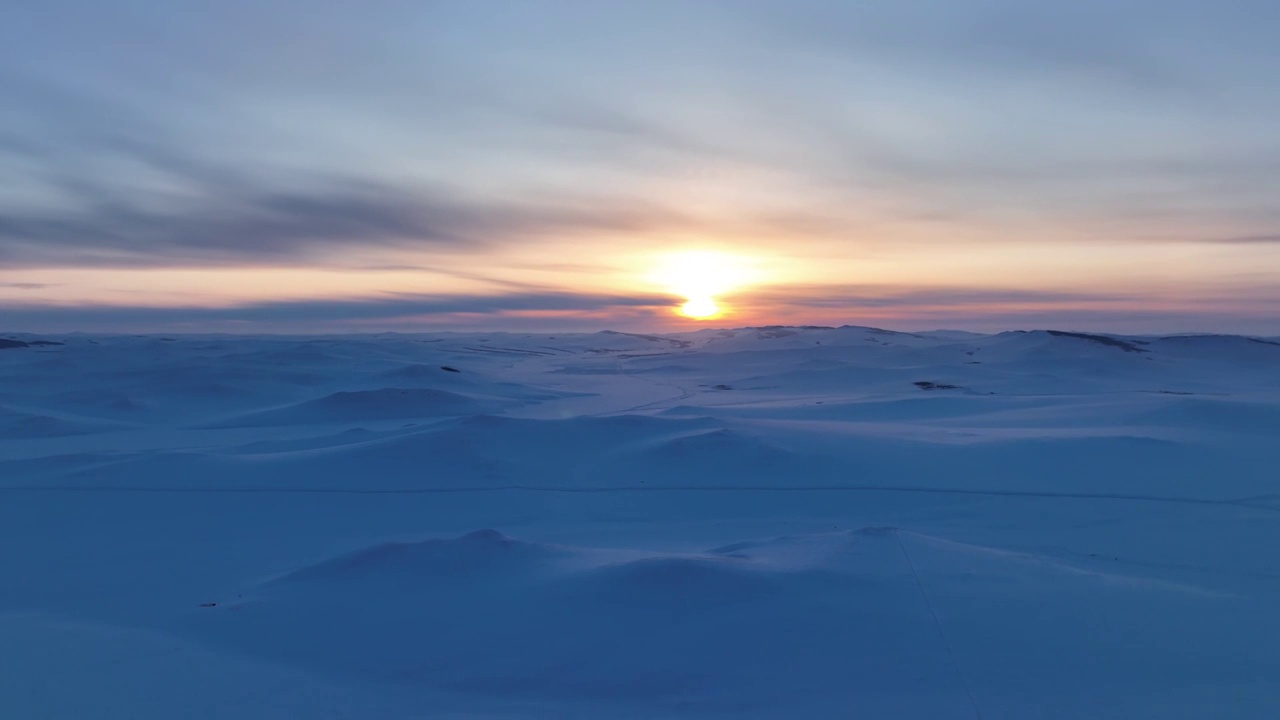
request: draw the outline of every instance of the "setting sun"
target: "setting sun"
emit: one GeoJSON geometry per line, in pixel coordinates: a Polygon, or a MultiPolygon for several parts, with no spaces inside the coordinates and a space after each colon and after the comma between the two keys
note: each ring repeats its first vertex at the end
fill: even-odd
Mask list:
{"type": "Polygon", "coordinates": [[[678,313],[689,318],[699,320],[713,319],[723,315],[725,310],[716,302],[716,296],[736,290],[753,281],[756,276],[750,261],[742,257],[721,252],[699,250],[674,253],[664,257],[653,279],[674,293],[685,297],[687,301],[678,308],[678,313]]]}
{"type": "Polygon", "coordinates": [[[721,314],[721,309],[711,297],[697,297],[692,298],[681,306],[679,312],[685,316],[694,319],[711,319],[717,317],[721,314]]]}

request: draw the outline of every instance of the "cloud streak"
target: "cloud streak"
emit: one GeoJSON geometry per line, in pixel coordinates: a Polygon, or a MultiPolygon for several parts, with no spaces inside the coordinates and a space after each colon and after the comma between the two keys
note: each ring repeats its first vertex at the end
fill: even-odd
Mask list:
{"type": "MultiPolygon", "coordinates": [[[[208,331],[319,332],[325,331],[436,330],[454,327],[547,330],[578,329],[693,329],[700,327],[673,315],[681,299],[665,295],[578,293],[530,288],[504,294],[431,295],[402,293],[359,298],[252,302],[229,307],[108,305],[66,306],[13,303],[0,307],[8,331],[59,332],[90,328],[130,332],[148,329],[195,332],[208,331]]],[[[1249,302],[1167,302],[1128,295],[1019,290],[845,287],[833,292],[816,286],[797,286],[728,300],[741,314],[709,325],[828,324],[879,324],[908,329],[954,328],[983,330],[1044,327],[1144,332],[1144,323],[1155,331],[1209,331],[1225,328],[1235,332],[1274,334],[1276,327],[1268,321],[1270,308],[1280,297],[1258,297],[1249,302]]]]}
{"type": "Polygon", "coordinates": [[[787,286],[751,294],[749,301],[753,307],[764,308],[782,306],[819,309],[860,308],[905,308],[931,306],[961,307],[978,305],[1022,305],[1027,306],[1051,304],[1066,305],[1101,304],[1117,304],[1136,301],[1137,296],[1111,292],[1096,293],[1048,290],[885,286],[809,286],[787,286]]]}
{"type": "Polygon", "coordinates": [[[323,261],[346,250],[394,248],[476,251],[492,245],[556,233],[638,231],[656,221],[648,209],[581,203],[531,205],[517,201],[480,201],[463,199],[428,190],[414,192],[352,183],[339,183],[315,190],[241,192],[202,198],[198,203],[170,209],[148,209],[125,203],[88,203],[64,213],[0,211],[0,261],[10,266],[130,266],[270,264],[323,261]]]}
{"type": "Polygon", "coordinates": [[[1240,244],[1247,245],[1280,243],[1280,234],[1264,234],[1262,235],[1253,235],[1211,239],[1206,242],[1220,244],[1240,244]]]}
{"type": "Polygon", "coordinates": [[[64,328],[110,325],[126,329],[143,325],[200,327],[212,324],[261,324],[281,328],[292,324],[312,328],[330,323],[400,320],[430,322],[457,315],[500,315],[506,313],[594,313],[611,310],[656,309],[674,306],[672,297],[662,296],[578,294],[566,292],[526,292],[506,295],[462,295],[450,296],[401,294],[393,296],[335,300],[304,300],[249,303],[230,307],[100,305],[89,307],[13,304],[1,308],[5,321],[15,327],[40,329],[43,325],[64,328]]]}

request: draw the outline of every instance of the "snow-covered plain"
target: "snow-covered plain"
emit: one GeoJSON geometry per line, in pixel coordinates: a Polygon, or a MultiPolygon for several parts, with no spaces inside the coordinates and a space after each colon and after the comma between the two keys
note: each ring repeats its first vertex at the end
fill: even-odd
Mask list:
{"type": "Polygon", "coordinates": [[[0,717],[81,720],[200,718],[584,718],[1280,718],[1280,340],[1218,336],[1127,338],[1044,332],[908,334],[849,327],[716,330],[657,336],[614,333],[556,335],[458,334],[292,338],[211,336],[7,336],[0,344],[0,717]]]}

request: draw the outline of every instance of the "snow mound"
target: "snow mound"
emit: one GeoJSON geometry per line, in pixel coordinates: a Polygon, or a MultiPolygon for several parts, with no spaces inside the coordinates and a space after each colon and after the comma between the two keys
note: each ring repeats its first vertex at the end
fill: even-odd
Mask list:
{"type": "Polygon", "coordinates": [[[457,416],[494,412],[511,406],[511,402],[481,399],[465,395],[437,389],[384,388],[375,390],[339,392],[316,399],[279,408],[251,413],[217,423],[214,427],[240,427],[319,424],[457,416]]]}
{"type": "Polygon", "coordinates": [[[386,542],[294,571],[271,583],[277,587],[300,583],[322,583],[338,584],[364,580],[394,578],[427,581],[465,578],[484,573],[519,573],[561,557],[563,553],[553,547],[515,540],[491,529],[482,529],[455,539],[432,539],[416,542],[386,542]]]}
{"type": "Polygon", "coordinates": [[[434,389],[468,393],[475,396],[513,399],[525,401],[542,401],[583,396],[588,394],[493,378],[490,373],[477,371],[469,367],[462,369],[450,365],[417,363],[412,363],[379,373],[372,377],[378,388],[389,384],[397,388],[434,389]]]}
{"type": "MultiPolygon", "coordinates": [[[[777,446],[755,435],[732,427],[713,426],[678,435],[624,446],[602,458],[602,470],[620,484],[639,486],[670,487],[717,487],[820,484],[831,475],[826,458],[797,452],[777,446]]],[[[702,418],[685,422],[708,422],[702,418]]]]}
{"type": "MultiPolygon", "coordinates": [[[[913,641],[883,651],[906,665],[937,666],[941,659],[925,614],[900,566],[886,574],[872,567],[854,581],[712,553],[677,554],[627,550],[607,551],[522,542],[487,529],[449,540],[380,544],[307,567],[240,593],[247,599],[192,610],[190,631],[266,658],[341,673],[496,697],[525,698],[592,698],[663,710],[689,706],[727,711],[747,703],[779,702],[774,687],[813,689],[823,704],[870,686],[880,659],[847,652],[858,643],[885,643],[888,623],[913,641]],[[865,677],[851,686],[842,674],[865,677]]],[[[954,690],[944,687],[940,698],[922,700],[927,707],[945,707],[954,690]]]]}
{"type": "Polygon", "coordinates": [[[772,579],[739,559],[709,556],[657,557],[640,559],[601,567],[590,574],[590,593],[601,602],[623,607],[639,607],[650,610],[658,607],[683,608],[730,605],[747,603],[776,588],[777,584],[772,579]]]}
{"type": "Polygon", "coordinates": [[[884,697],[894,706],[919,689],[908,708],[944,718],[963,696],[929,603],[945,618],[964,617],[964,633],[1009,632],[1008,627],[1035,627],[1045,643],[1042,653],[1075,657],[1095,652],[1100,639],[1080,607],[1105,603],[1126,628],[1125,643],[1103,643],[1122,658],[1104,663],[1111,669],[1132,658],[1143,641],[1167,645],[1166,613],[1207,601],[1203,593],[1187,588],[1074,565],[1058,559],[963,543],[888,527],[867,527],[856,530],[747,541],[695,554],[590,549],[520,541],[488,529],[449,539],[383,543],[302,568],[242,593],[247,599],[193,611],[189,630],[270,659],[342,673],[495,697],[609,699],[664,712],[679,707],[718,712],[781,701],[775,692],[808,693],[818,708],[884,697]],[[926,690],[912,683],[921,672],[935,679],[926,690]],[[1041,615],[1064,627],[1046,635],[1041,615]]]}
{"type": "Polygon", "coordinates": [[[1280,431],[1280,407],[1274,404],[1232,399],[1190,397],[1180,398],[1164,406],[1136,414],[1133,420],[1156,425],[1168,425],[1190,429],[1207,428],[1217,431],[1238,434],[1274,435],[1280,431]]]}
{"type": "MultiPolygon", "coordinates": [[[[410,485],[419,487],[473,488],[503,486],[555,487],[620,484],[612,456],[638,444],[658,443],[665,439],[716,426],[709,420],[668,420],[641,416],[583,417],[561,420],[530,419],[485,415],[475,415],[446,421],[415,432],[311,452],[277,456],[270,475],[307,476],[313,485],[352,487],[366,484],[368,478],[375,478],[380,486],[410,485]]],[[[643,467],[621,473],[634,482],[647,477],[643,467]]]]}
{"type": "Polygon", "coordinates": [[[0,417],[0,438],[51,438],[105,432],[122,427],[109,424],[62,418],[46,415],[27,414],[8,419],[0,417]]]}

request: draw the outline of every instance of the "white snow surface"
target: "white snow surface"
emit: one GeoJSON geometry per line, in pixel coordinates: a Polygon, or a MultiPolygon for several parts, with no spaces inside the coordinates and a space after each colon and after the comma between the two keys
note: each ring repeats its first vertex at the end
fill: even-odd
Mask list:
{"type": "Polygon", "coordinates": [[[342,718],[353,719],[1032,718],[1280,718],[1280,341],[1227,336],[1125,337],[1056,332],[912,333],[845,327],[712,330],[670,335],[465,333],[315,337],[3,335],[30,344],[0,349],[0,717],[81,720],[342,718]]]}

